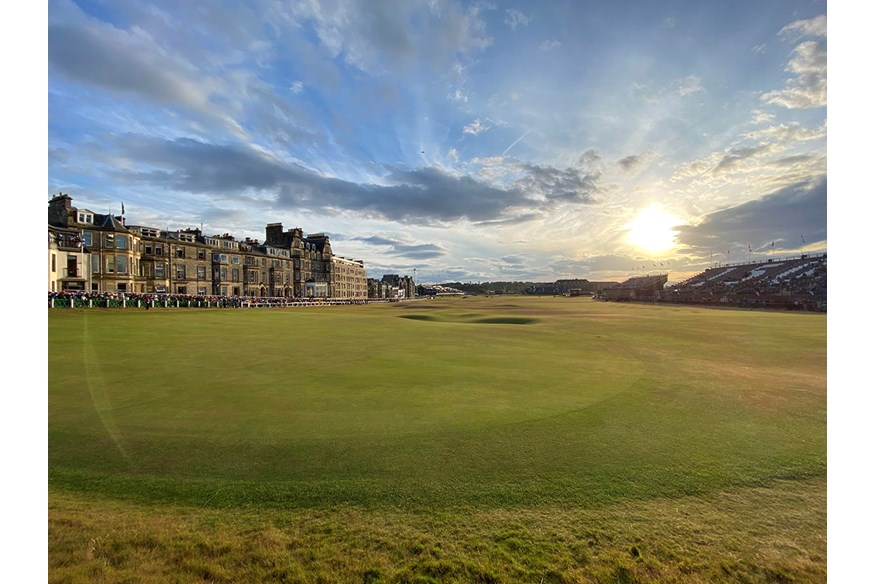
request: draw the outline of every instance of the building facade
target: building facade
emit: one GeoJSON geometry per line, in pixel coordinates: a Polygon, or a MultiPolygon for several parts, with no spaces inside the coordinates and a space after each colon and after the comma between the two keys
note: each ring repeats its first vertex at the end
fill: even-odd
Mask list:
{"type": "Polygon", "coordinates": [[[206,236],[198,229],[170,231],[147,226],[127,225],[124,216],[106,215],[74,207],[70,196],[62,193],[50,199],[48,212],[49,234],[49,292],[78,291],[101,293],[164,293],[168,294],[299,298],[310,297],[366,299],[368,288],[364,262],[334,256],[328,236],[320,233],[305,236],[299,227],[284,232],[281,223],[267,224],[265,243],[247,238],[241,242],[229,234],[206,236]]]}

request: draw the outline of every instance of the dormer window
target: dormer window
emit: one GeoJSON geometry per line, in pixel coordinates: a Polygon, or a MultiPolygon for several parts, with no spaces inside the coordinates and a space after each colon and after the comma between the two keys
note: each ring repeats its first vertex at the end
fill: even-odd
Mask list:
{"type": "Polygon", "coordinates": [[[93,224],[93,214],[85,212],[78,212],[78,222],[80,223],[93,224]]]}

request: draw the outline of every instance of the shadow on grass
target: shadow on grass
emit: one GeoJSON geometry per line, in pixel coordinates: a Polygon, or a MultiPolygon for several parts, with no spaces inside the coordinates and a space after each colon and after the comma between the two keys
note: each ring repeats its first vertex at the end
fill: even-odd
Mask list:
{"type": "Polygon", "coordinates": [[[467,319],[462,317],[469,316],[478,316],[476,315],[462,315],[454,319],[440,318],[433,315],[421,314],[413,314],[409,315],[400,315],[399,318],[421,321],[442,322],[452,322],[474,324],[506,324],[519,325],[537,323],[538,319],[527,317],[488,317],[472,319],[467,319]]]}

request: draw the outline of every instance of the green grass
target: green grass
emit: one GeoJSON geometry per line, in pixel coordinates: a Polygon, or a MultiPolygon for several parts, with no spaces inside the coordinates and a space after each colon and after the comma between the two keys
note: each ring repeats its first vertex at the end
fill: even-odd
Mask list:
{"type": "MultiPolygon", "coordinates": [[[[714,497],[741,497],[743,512],[778,531],[777,512],[809,513],[801,540],[823,542],[826,459],[826,318],[822,315],[598,303],[588,299],[460,298],[388,305],[276,310],[54,310],[49,314],[49,457],[50,517],[50,558],[66,559],[64,522],[85,507],[91,523],[137,511],[147,526],[170,512],[194,514],[189,526],[214,516],[232,555],[248,553],[234,544],[243,524],[285,532],[280,517],[320,518],[337,529],[349,513],[360,528],[372,521],[396,523],[408,530],[425,514],[436,524],[416,537],[447,539],[465,523],[470,544],[454,562],[424,573],[415,553],[406,554],[409,573],[387,568],[413,535],[400,534],[367,577],[367,568],[347,561],[340,573],[299,561],[288,567],[289,580],[498,580],[599,580],[603,560],[607,581],[712,578],[722,563],[737,561],[737,580],[818,579],[825,569],[819,549],[804,548],[805,562],[793,554],[764,560],[716,555],[701,566],[695,560],[696,540],[661,531],[657,516],[676,501],[690,508],[714,497]],[[542,530],[551,524],[574,540],[573,516],[590,520],[635,508],[655,515],[646,530],[662,548],[676,550],[645,569],[641,557],[602,541],[587,569],[570,565],[566,546],[550,544],[542,530]],[[537,567],[515,568],[516,551],[500,550],[494,538],[516,520],[534,515],[543,519],[523,526],[514,547],[537,567]],[[756,494],[787,484],[770,510],[744,504],[756,494]],[[469,525],[470,517],[504,517],[489,530],[469,525]]],[[[344,537],[308,535],[311,548],[322,542],[326,557],[344,558],[344,537]]],[[[751,539],[752,519],[714,537],[751,539]]],[[[52,573],[81,578],[92,559],[52,573]]],[[[216,581],[248,579],[241,572],[225,567],[216,581]]],[[[623,522],[608,523],[607,532],[622,534],[623,522]]],[[[374,547],[374,534],[359,542],[364,550],[374,547]]]]}

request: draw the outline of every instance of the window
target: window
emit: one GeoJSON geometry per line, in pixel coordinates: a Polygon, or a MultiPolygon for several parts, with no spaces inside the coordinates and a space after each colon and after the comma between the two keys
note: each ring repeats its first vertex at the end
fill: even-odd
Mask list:
{"type": "Polygon", "coordinates": [[[207,295],[206,294],[206,287],[198,287],[198,292],[197,290],[198,295],[203,296],[207,295]]]}
{"type": "Polygon", "coordinates": [[[127,256],[120,255],[115,256],[116,260],[116,272],[120,274],[128,274],[128,260],[127,256]]]}
{"type": "Polygon", "coordinates": [[[109,234],[105,234],[105,247],[115,247],[114,238],[114,234],[110,233],[109,234]]]}
{"type": "Polygon", "coordinates": [[[197,278],[200,280],[206,280],[206,267],[204,266],[198,266],[197,269],[197,278]]]}
{"type": "Polygon", "coordinates": [[[239,281],[239,269],[235,268],[233,269],[232,270],[232,280],[235,281],[239,281]]]}
{"type": "Polygon", "coordinates": [[[182,280],[186,278],[186,274],[185,265],[180,264],[176,264],[176,279],[182,280]]]}
{"type": "Polygon", "coordinates": [[[115,243],[115,247],[122,250],[127,249],[128,245],[128,237],[124,235],[120,235],[114,239],[116,239],[115,243]]]}
{"type": "Polygon", "coordinates": [[[127,290],[127,284],[125,283],[118,283],[117,286],[117,291],[120,293],[125,293],[127,290]]]}
{"type": "Polygon", "coordinates": [[[197,259],[204,260],[206,259],[206,251],[203,249],[198,249],[197,252],[197,259]]]}
{"type": "Polygon", "coordinates": [[[100,273],[100,256],[97,254],[91,254],[91,269],[92,273],[100,273]]]}
{"type": "Polygon", "coordinates": [[[177,289],[177,293],[180,294],[186,294],[186,286],[182,285],[184,286],[178,286],[177,289]]]}
{"type": "Polygon", "coordinates": [[[88,247],[92,246],[93,236],[94,235],[90,232],[83,232],[83,244],[88,247]]]}
{"type": "Polygon", "coordinates": [[[158,278],[162,278],[162,280],[165,276],[165,267],[163,263],[156,263],[155,265],[154,263],[155,273],[155,277],[158,278]]]}
{"type": "Polygon", "coordinates": [[[155,255],[159,256],[163,255],[163,245],[160,243],[155,243],[155,255]]]}
{"type": "Polygon", "coordinates": [[[185,258],[185,248],[183,247],[177,247],[176,250],[176,257],[181,258],[185,258]]]}
{"type": "Polygon", "coordinates": [[[234,264],[238,264],[240,263],[240,259],[239,256],[232,256],[232,263],[234,264]]]}
{"type": "Polygon", "coordinates": [[[51,256],[51,270],[53,273],[57,271],[56,268],[56,254],[53,253],[51,256]]]}
{"type": "Polygon", "coordinates": [[[227,274],[227,268],[223,266],[220,270],[220,279],[224,281],[228,279],[227,274]]]}

